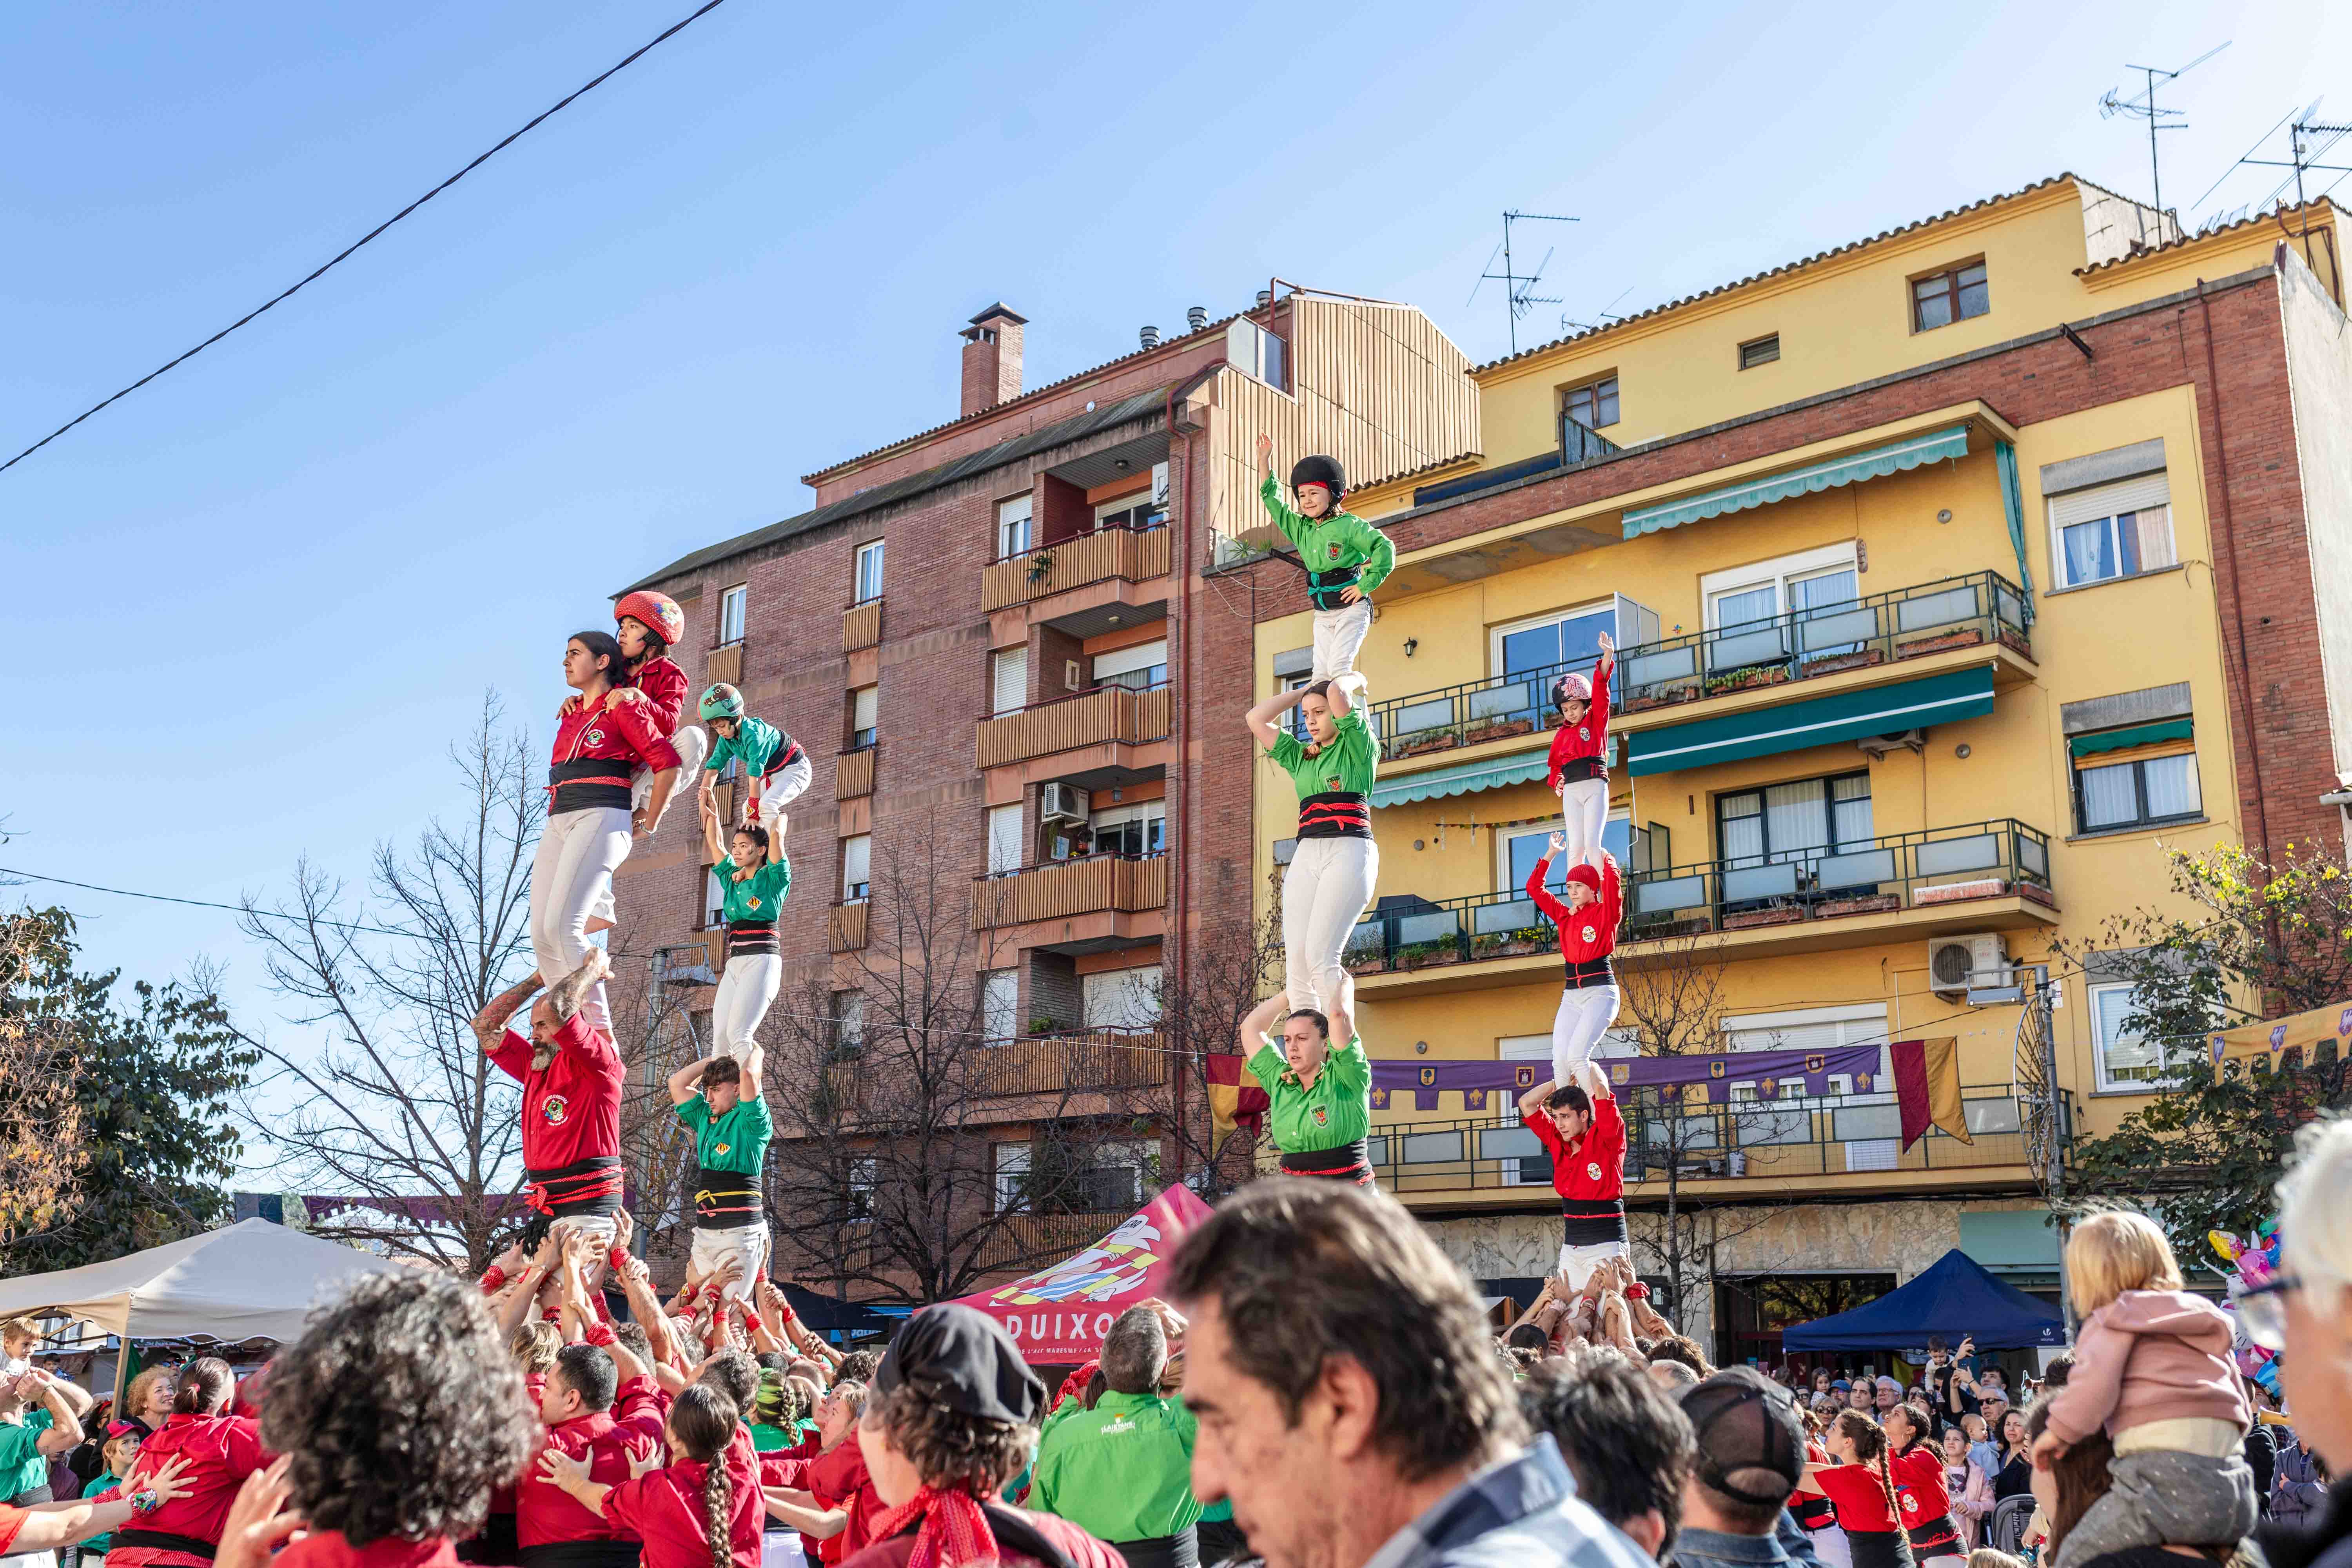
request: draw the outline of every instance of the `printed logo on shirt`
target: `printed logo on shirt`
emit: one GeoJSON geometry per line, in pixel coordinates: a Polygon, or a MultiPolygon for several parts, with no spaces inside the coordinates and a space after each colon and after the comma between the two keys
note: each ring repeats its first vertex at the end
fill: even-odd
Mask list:
{"type": "Polygon", "coordinates": [[[1918,1510],[1919,1505],[1916,1497],[1906,1493],[1901,1496],[1901,1504],[1904,1511],[1907,1514],[1916,1514],[1918,1510]]]}
{"type": "Polygon", "coordinates": [[[731,1145],[724,1142],[714,1143],[713,1148],[716,1154],[723,1157],[730,1152],[731,1145]]]}
{"type": "Polygon", "coordinates": [[[756,896],[751,896],[747,900],[747,906],[750,910],[756,910],[761,907],[761,900],[756,896]]]}
{"type": "Polygon", "coordinates": [[[1318,1126],[1328,1126],[1328,1108],[1319,1105],[1313,1108],[1313,1118],[1318,1126]]]}
{"type": "Polygon", "coordinates": [[[550,1126],[562,1125],[568,1116],[568,1103],[565,1098],[560,1095],[550,1095],[541,1103],[541,1115],[550,1126]]]}
{"type": "Polygon", "coordinates": [[[1599,1181],[1601,1176],[1601,1168],[1598,1162],[1588,1162],[1586,1168],[1587,1180],[1599,1181]]]}
{"type": "Polygon", "coordinates": [[[1097,1430],[1102,1435],[1114,1435],[1130,1433],[1138,1429],[1136,1422],[1124,1415],[1118,1415],[1097,1430]]]}
{"type": "Polygon", "coordinates": [[[590,745],[601,745],[604,741],[604,735],[600,729],[592,728],[586,734],[585,739],[586,743],[590,745]]]}
{"type": "Polygon", "coordinates": [[[1583,942],[1591,943],[1597,940],[1597,931],[1592,925],[1587,924],[1580,928],[1580,936],[1583,942]]]}
{"type": "Polygon", "coordinates": [[[1591,739],[1591,731],[1589,726],[1580,726],[1578,732],[1580,739],[1588,741],[1591,739]]]}
{"type": "Polygon", "coordinates": [[[1331,542],[1327,545],[1327,558],[1335,561],[1340,557],[1341,552],[1341,545],[1338,542],[1331,542]]]}

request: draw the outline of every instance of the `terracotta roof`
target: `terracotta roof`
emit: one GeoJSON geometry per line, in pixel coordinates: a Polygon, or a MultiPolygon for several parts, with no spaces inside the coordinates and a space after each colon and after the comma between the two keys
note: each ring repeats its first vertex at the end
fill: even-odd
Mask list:
{"type": "Polygon", "coordinates": [[[1379,489],[1408,479],[1416,478],[1465,462],[1483,458],[1483,453],[1474,450],[1431,461],[1412,468],[1396,472],[1350,487],[1350,494],[1379,489]]]}
{"type": "Polygon", "coordinates": [[[1707,299],[1713,298],[1966,215],[2069,182],[2105,190],[2070,173],[2061,173],[2012,191],[1982,199],[1727,283],[1663,303],[1621,320],[1567,335],[1474,368],[1474,375],[1544,354],[1568,343],[1600,336],[1707,299]]]}
{"type": "Polygon", "coordinates": [[[2323,206],[2334,212],[2334,204],[2323,195],[2297,207],[2283,203],[2273,208],[2228,224],[2193,233],[2158,246],[2137,249],[2096,264],[2074,269],[2076,276],[2086,277],[2252,226],[2270,225],[2292,214],[2305,213],[2323,206]]]}

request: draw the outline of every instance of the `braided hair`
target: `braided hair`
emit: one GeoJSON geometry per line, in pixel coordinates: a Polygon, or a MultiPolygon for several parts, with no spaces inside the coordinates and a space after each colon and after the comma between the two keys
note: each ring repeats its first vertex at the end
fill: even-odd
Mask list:
{"type": "Polygon", "coordinates": [[[1839,1413],[1834,1426],[1854,1445],[1857,1458],[1878,1473],[1885,1497],[1889,1516],[1897,1530],[1902,1529],[1902,1516],[1892,1479],[1890,1446],[1886,1433],[1877,1421],[1859,1410],[1848,1409],[1839,1413]]]}
{"type": "Polygon", "coordinates": [[[707,1383],[696,1383],[681,1390],[674,1402],[669,1419],[669,1430],[689,1459],[707,1464],[703,1490],[703,1513],[712,1568],[730,1568],[731,1561],[730,1519],[733,1507],[732,1484],[726,1458],[740,1419],[737,1405],[726,1394],[707,1383]]]}

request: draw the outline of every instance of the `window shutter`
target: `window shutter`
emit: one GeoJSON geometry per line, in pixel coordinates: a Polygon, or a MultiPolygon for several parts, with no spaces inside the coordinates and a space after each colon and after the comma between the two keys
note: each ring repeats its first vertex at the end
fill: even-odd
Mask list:
{"type": "Polygon", "coordinates": [[[1019,804],[992,807],[988,815],[988,868],[992,874],[1003,874],[1019,869],[1022,864],[1022,845],[1023,808],[1019,804]]]}
{"type": "Polygon", "coordinates": [[[1098,655],[1093,659],[1093,679],[1096,685],[1108,684],[1114,677],[1149,668],[1167,662],[1167,640],[1163,638],[1150,642],[1098,655]]]}
{"type": "MultiPolygon", "coordinates": [[[[2060,529],[2087,521],[2168,506],[2169,493],[2167,475],[2162,471],[2059,496],[2049,500],[2052,522],[2060,529]]],[[[2167,529],[2166,563],[2170,563],[2169,534],[2167,529]]]]}
{"type": "Polygon", "coordinates": [[[1017,710],[1025,706],[1028,666],[1027,651],[1025,647],[994,655],[992,664],[992,713],[1002,715],[1017,710]]]}
{"type": "Polygon", "coordinates": [[[852,728],[856,731],[877,728],[878,710],[878,687],[867,687],[857,690],[853,697],[852,728]]]}

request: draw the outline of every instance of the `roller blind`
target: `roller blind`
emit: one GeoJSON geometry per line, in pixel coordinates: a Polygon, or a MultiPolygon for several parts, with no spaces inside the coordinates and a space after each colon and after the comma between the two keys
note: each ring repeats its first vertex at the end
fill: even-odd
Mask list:
{"type": "Polygon", "coordinates": [[[2169,500],[2168,477],[2163,471],[2054,497],[2049,503],[2053,523],[2061,528],[2090,520],[2168,506],[2169,500]]]}

